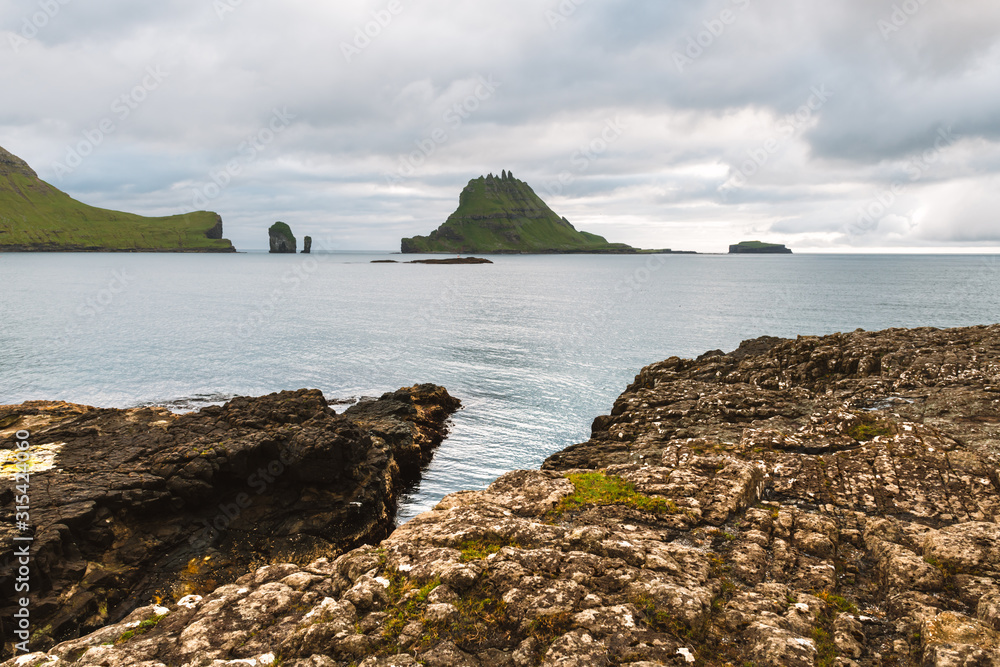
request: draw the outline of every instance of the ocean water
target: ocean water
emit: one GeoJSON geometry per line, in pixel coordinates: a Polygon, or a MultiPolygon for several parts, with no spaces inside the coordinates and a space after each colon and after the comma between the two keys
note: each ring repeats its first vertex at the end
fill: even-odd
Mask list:
{"type": "Polygon", "coordinates": [[[430,508],[447,492],[483,487],[507,470],[537,467],[548,454],[587,438],[593,418],[610,410],[612,403],[643,366],[674,355],[691,357],[711,349],[733,350],[744,339],[764,335],[789,336],[892,327],[973,325],[1000,322],[1000,260],[994,256],[803,255],[783,256],[496,256],[493,265],[440,266],[369,263],[400,256],[361,253],[297,256],[249,253],[233,255],[63,254],[0,254],[0,404],[50,398],[115,408],[157,403],[181,411],[239,396],[315,386],[332,399],[372,396],[417,382],[444,384],[465,405],[419,485],[403,499],[400,521],[430,508]]]}

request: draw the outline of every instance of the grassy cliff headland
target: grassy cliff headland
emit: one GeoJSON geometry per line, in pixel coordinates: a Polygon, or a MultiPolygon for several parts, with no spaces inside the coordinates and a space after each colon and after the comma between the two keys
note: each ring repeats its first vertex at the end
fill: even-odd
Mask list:
{"type": "Polygon", "coordinates": [[[146,217],[128,213],[97,208],[82,203],[40,179],[27,163],[0,147],[0,252],[54,251],[209,252],[236,252],[230,241],[222,237],[222,219],[214,212],[202,211],[166,217],[146,217]]]}

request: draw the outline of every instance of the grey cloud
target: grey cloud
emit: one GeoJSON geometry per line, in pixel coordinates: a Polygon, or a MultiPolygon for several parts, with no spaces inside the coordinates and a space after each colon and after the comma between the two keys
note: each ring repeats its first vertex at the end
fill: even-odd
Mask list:
{"type": "MultiPolygon", "coordinates": [[[[929,1],[886,37],[878,25],[902,2],[787,3],[774,0],[583,2],[549,25],[561,3],[514,0],[500,5],[445,0],[431,5],[401,0],[403,10],[385,25],[370,26],[388,4],[377,0],[345,5],[232,3],[233,11],[217,17],[212,1],[181,0],[145,5],[116,0],[98,5],[72,0],[19,53],[8,47],[23,17],[38,9],[38,1],[16,0],[0,8],[0,83],[15,103],[0,108],[0,144],[28,159],[45,178],[100,120],[111,116],[116,128],[79,167],[56,183],[73,194],[109,206],[147,212],[189,208],[192,191],[238,153],[241,142],[265,126],[274,109],[288,109],[297,119],[214,201],[237,244],[260,247],[260,231],[276,218],[296,219],[315,236],[325,228],[366,247],[395,247],[399,236],[432,230],[454,206],[462,184],[483,172],[511,168],[538,189],[565,171],[573,177],[556,200],[573,215],[648,220],[648,225],[629,223],[629,234],[653,228],[657,239],[708,220],[723,221],[733,233],[746,228],[768,230],[780,239],[812,238],[846,229],[877,190],[907,177],[908,163],[934,147],[940,128],[951,127],[962,140],[949,145],[887,215],[886,232],[841,239],[842,245],[994,242],[985,191],[1000,167],[1000,91],[996,87],[1000,9],[988,1],[929,1]],[[581,170],[572,158],[617,113],[638,123],[581,170]],[[170,76],[123,120],[110,111],[114,101],[141,83],[146,67],[162,65],[170,76]],[[448,109],[474,93],[478,76],[493,77],[503,85],[454,126],[445,117],[448,109]],[[386,178],[439,128],[448,134],[397,187],[388,187],[386,178]],[[746,185],[726,188],[734,173],[777,132],[778,146],[746,185]],[[780,133],[781,117],[797,113],[823,85],[833,93],[790,137],[780,133]],[[367,28],[374,33],[349,63],[342,49],[367,28]],[[940,212],[937,221],[908,229],[919,206],[940,212]],[[691,62],[681,69],[675,56],[700,39],[691,62]],[[959,194],[973,204],[947,203],[959,194]]],[[[702,250],[715,246],[717,232],[705,233],[702,250]]]]}

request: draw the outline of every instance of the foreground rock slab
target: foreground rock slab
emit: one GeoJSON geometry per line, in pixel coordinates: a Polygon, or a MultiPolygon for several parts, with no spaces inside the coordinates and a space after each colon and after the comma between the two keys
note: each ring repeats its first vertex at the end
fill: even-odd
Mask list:
{"type": "Polygon", "coordinates": [[[643,369],[608,415],[595,420],[592,439],[550,457],[542,470],[509,472],[483,491],[456,492],[376,545],[302,564],[267,565],[203,597],[139,609],[123,622],[6,665],[194,665],[389,666],[666,665],[765,666],[1000,665],[1000,483],[996,448],[1000,434],[1000,326],[944,330],[923,329],[751,341],[732,354],[710,353],[697,360],[670,359],[643,369]]]}
{"type": "MultiPolygon", "coordinates": [[[[32,535],[31,614],[34,647],[76,636],[117,621],[150,600],[175,601],[191,594],[206,593],[267,562],[310,562],[320,554],[330,556],[386,537],[394,525],[397,494],[404,482],[415,478],[445,434],[445,421],[460,405],[440,386],[420,385],[361,402],[338,416],[317,389],[284,392],[256,398],[236,398],[224,405],[180,416],[160,408],[122,410],[43,402],[0,407],[0,438],[9,446],[17,430],[29,430],[34,448],[30,486],[32,535]]],[[[16,533],[13,466],[5,466],[0,479],[0,540],[9,547],[16,533]]],[[[13,567],[0,572],[5,642],[11,639],[13,567]]]]}

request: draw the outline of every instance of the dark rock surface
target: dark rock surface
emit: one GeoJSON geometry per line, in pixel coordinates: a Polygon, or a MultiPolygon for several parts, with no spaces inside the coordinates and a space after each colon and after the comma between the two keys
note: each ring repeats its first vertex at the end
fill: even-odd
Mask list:
{"type": "MultiPolygon", "coordinates": [[[[180,416],[161,408],[101,409],[62,403],[33,402],[17,406],[0,406],[0,435],[7,448],[19,428],[30,431],[36,459],[31,477],[32,569],[32,625],[38,636],[33,645],[69,638],[118,620],[152,599],[175,601],[186,595],[207,592],[269,561],[308,563],[319,555],[330,556],[386,537],[394,525],[397,494],[405,480],[415,478],[445,434],[445,420],[461,404],[440,387],[421,384],[365,402],[338,416],[317,389],[284,392],[256,398],[238,397],[223,405],[180,416]]],[[[5,466],[0,489],[0,537],[9,546],[15,533],[13,478],[5,466]]],[[[12,569],[5,567],[0,572],[0,609],[5,641],[10,640],[12,569]]]]}
{"type": "Polygon", "coordinates": [[[312,236],[305,236],[304,239],[302,254],[310,254],[312,245],[312,236]]]}
{"type": "Polygon", "coordinates": [[[462,264],[492,264],[492,261],[484,258],[470,257],[456,257],[458,258],[438,259],[427,259],[410,261],[409,264],[437,264],[441,265],[462,264]]]}
{"type": "MultiPolygon", "coordinates": [[[[402,262],[406,264],[493,264],[490,260],[479,257],[452,257],[448,259],[416,259],[411,262],[402,262]]],[[[372,259],[371,264],[401,264],[393,259],[372,259]]]]}
{"type": "MultiPolygon", "coordinates": [[[[492,264],[492,261],[484,258],[468,257],[460,258],[414,260],[405,263],[410,264],[448,265],[468,264],[492,264]]],[[[373,260],[371,263],[381,264],[394,263],[400,263],[394,260],[373,260]]]]}
{"type": "Polygon", "coordinates": [[[996,449],[1000,435],[1000,325],[947,330],[919,329],[757,341],[741,346],[747,356],[712,354],[697,361],[674,358],[644,368],[607,416],[596,419],[591,440],[551,456],[541,471],[511,471],[483,491],[458,492],[403,526],[382,543],[306,564],[264,566],[205,597],[135,611],[131,619],[25,659],[17,665],[256,665],[381,667],[395,665],[467,666],[588,665],[835,666],[975,666],[1000,664],[1000,484],[996,449]]]}
{"type": "Polygon", "coordinates": [[[461,402],[452,396],[442,387],[431,385],[422,385],[416,388],[403,389],[385,394],[377,400],[363,399],[345,410],[343,416],[359,427],[389,444],[394,458],[406,480],[414,480],[419,477],[420,469],[429,463],[437,446],[441,443],[445,435],[444,425],[449,416],[461,407],[461,402]]]}
{"type": "Polygon", "coordinates": [[[220,240],[223,238],[224,231],[223,228],[223,221],[221,217],[217,215],[217,220],[215,225],[211,229],[206,232],[206,238],[220,240]]]}

